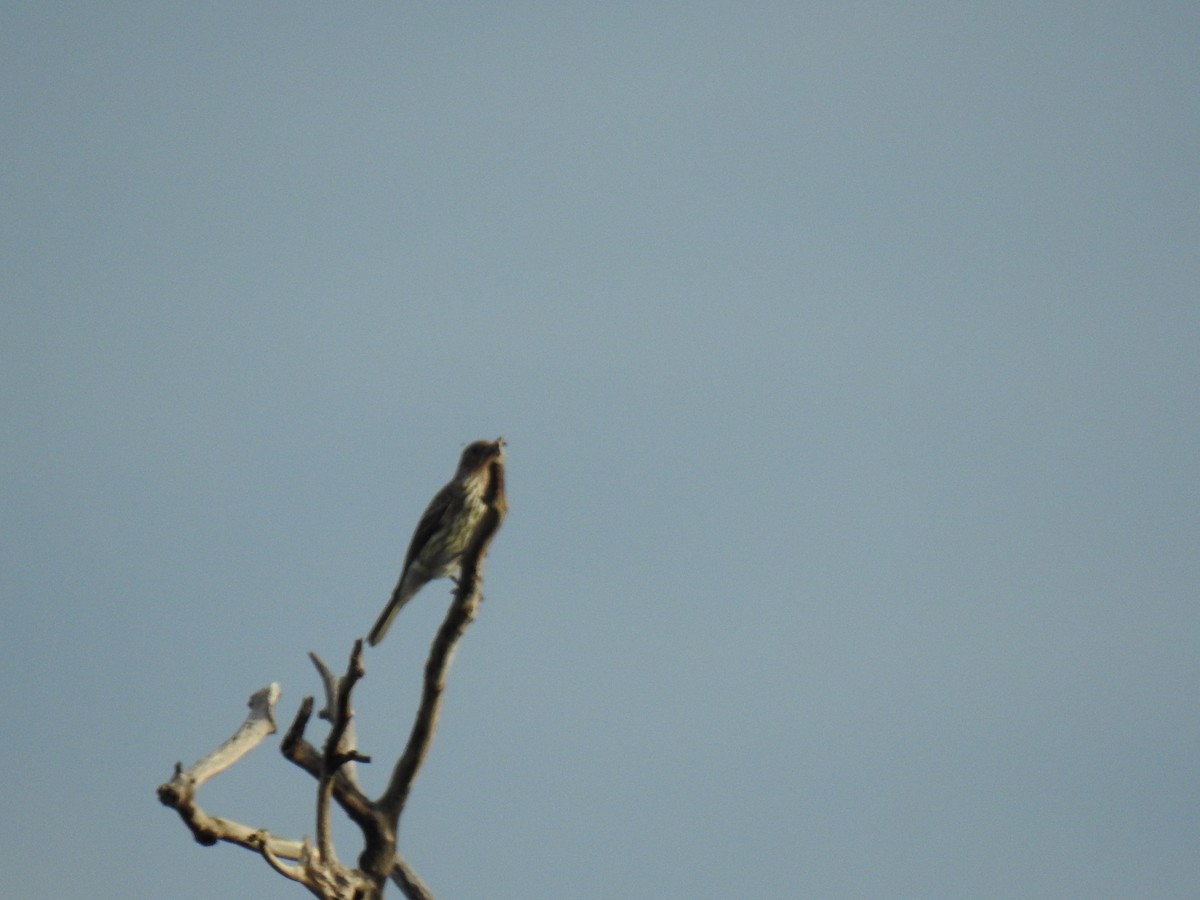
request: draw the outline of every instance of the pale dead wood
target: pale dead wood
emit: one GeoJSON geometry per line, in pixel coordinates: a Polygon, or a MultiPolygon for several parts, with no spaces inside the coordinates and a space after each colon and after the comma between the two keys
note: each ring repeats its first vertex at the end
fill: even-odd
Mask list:
{"type": "MultiPolygon", "coordinates": [[[[325,705],[318,713],[319,718],[332,723],[335,719],[340,686],[344,679],[334,673],[317,654],[310,652],[309,656],[322,680],[325,696],[325,705]]],[[[344,755],[357,756],[357,748],[354,719],[352,711],[345,723],[343,737],[339,742],[338,751],[344,755]]],[[[338,770],[338,775],[344,775],[354,786],[358,786],[357,771],[354,759],[349,759],[338,770]]],[[[369,762],[369,758],[361,761],[369,762]]]]}
{"type": "Polygon", "coordinates": [[[304,737],[314,706],[313,697],[305,697],[280,746],[282,755],[317,779],[316,843],[283,839],[266,831],[207,814],[195,802],[195,791],[207,780],[235,763],[275,731],[274,707],[281,693],[277,684],[268,685],[250,698],[250,714],[232,738],[185,771],[177,764],[174,777],[157,789],[161,802],[177,810],[199,843],[210,845],[223,840],[257,852],[274,871],[301,884],[322,900],[379,900],[389,878],[411,900],[433,900],[433,894],[396,848],[399,822],[417,775],[430,749],[440,717],[449,670],[462,637],[476,617],[482,600],[482,564],[505,511],[502,479],[497,482],[500,500],[486,515],[464,557],[452,603],[432,645],[425,667],[420,703],[407,744],[396,763],[384,793],[374,801],[366,796],[359,785],[354,763],[371,761],[357,750],[351,700],[354,687],[364,675],[361,639],[355,643],[345,675],[337,676],[314,654],[309,654],[325,686],[326,705],[319,715],[330,722],[330,731],[320,751],[304,737]],[[329,813],[331,798],[360,827],[365,844],[355,869],[336,859],[329,813]]]}
{"type": "MultiPolygon", "coordinates": [[[[198,842],[206,846],[225,841],[258,851],[264,839],[262,831],[228,819],[209,815],[195,801],[195,793],[203,783],[231,766],[260,744],[267,736],[275,731],[274,708],[281,694],[279,684],[273,683],[254,693],[247,702],[251,712],[233,736],[185,770],[177,763],[173,778],[158,788],[158,795],[161,802],[177,811],[198,842]]],[[[299,859],[301,843],[267,835],[266,842],[272,855],[289,859],[299,859]]]]}
{"type": "Polygon", "coordinates": [[[428,887],[402,857],[397,854],[391,875],[392,882],[397,885],[408,900],[435,900],[434,896],[428,887]]]}
{"type": "Polygon", "coordinates": [[[195,800],[196,791],[205,782],[231,766],[260,744],[268,734],[275,733],[274,708],[281,694],[278,684],[273,683],[257,692],[249,699],[250,714],[232,737],[186,770],[177,763],[173,779],[157,788],[160,802],[177,811],[198,842],[204,845],[228,842],[258,853],[271,868],[283,876],[302,884],[317,896],[330,900],[347,900],[371,896],[362,875],[340,864],[333,855],[314,851],[307,839],[301,842],[276,836],[262,828],[256,829],[236,821],[207,814],[195,800]],[[296,860],[299,865],[288,865],[282,860],[296,860]]]}

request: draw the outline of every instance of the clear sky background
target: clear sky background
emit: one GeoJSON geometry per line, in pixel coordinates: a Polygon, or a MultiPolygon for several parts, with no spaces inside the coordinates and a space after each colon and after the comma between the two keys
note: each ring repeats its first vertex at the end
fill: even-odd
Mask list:
{"type": "MultiPolygon", "coordinates": [[[[403,851],[440,897],[1187,898],[1200,882],[1200,13],[1197,3],[104,3],[6,3],[0,13],[2,465],[3,888],[12,897],[305,897],[245,850],[198,847],[154,787],[233,733],[253,690],[279,680],[283,722],[318,685],[308,650],[341,667],[390,594],[412,527],[470,439],[507,437],[511,512],[488,561],[485,604],[454,665],[441,729],[403,825],[403,851]]],[[[426,649],[450,596],[447,581],[426,588],[367,661],[357,720],[370,788],[379,790],[408,730],[426,649]]],[[[312,834],[313,781],[279,757],[277,736],[199,794],[208,810],[293,837],[312,834]]],[[[353,828],[338,829],[343,856],[356,857],[353,828]]]]}

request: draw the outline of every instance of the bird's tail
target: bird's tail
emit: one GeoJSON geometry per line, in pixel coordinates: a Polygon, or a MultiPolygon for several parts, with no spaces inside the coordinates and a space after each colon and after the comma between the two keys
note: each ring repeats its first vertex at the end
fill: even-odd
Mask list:
{"type": "Polygon", "coordinates": [[[368,642],[371,646],[377,645],[385,636],[402,607],[409,601],[416,592],[406,585],[403,578],[396,588],[391,599],[373,626],[367,638],[368,642]]]}

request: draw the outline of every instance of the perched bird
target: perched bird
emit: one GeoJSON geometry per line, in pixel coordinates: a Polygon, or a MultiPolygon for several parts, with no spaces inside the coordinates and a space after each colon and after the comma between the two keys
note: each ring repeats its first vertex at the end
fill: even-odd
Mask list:
{"type": "Polygon", "coordinates": [[[455,476],[434,497],[423,514],[411,540],[399,580],[390,600],[368,635],[368,642],[374,646],[383,639],[400,609],[428,582],[438,578],[457,575],[461,567],[463,554],[470,546],[487,514],[494,510],[501,521],[508,507],[504,487],[504,439],[477,441],[464,448],[455,476]]]}

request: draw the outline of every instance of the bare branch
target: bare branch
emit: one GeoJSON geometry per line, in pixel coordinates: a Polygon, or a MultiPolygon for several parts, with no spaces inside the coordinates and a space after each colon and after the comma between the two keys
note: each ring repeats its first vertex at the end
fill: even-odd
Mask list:
{"type": "Polygon", "coordinates": [[[275,732],[274,708],[281,695],[279,683],[272,683],[253,694],[248,701],[250,712],[235,734],[209,754],[198,761],[182,774],[196,787],[228,768],[256,747],[269,735],[275,732]]]}
{"type": "MultiPolygon", "coordinates": [[[[356,784],[352,784],[340,769],[334,776],[333,785],[333,796],[352,821],[361,827],[375,815],[371,802],[356,784]]],[[[319,780],[321,772],[322,755],[312,744],[289,731],[280,748],[284,757],[319,780]]],[[[370,758],[361,756],[356,757],[359,762],[368,762],[370,758]]]]}
{"type": "Polygon", "coordinates": [[[208,815],[194,800],[200,785],[235,763],[275,731],[274,709],[281,692],[274,683],[250,697],[250,714],[232,738],[185,770],[177,763],[172,779],[158,788],[159,801],[177,811],[198,842],[209,846],[223,840],[255,851],[277,873],[301,884],[321,900],[380,900],[388,878],[411,900],[434,900],[431,891],[397,851],[399,819],[436,733],[449,671],[460,640],[476,617],[482,600],[482,567],[489,546],[506,512],[502,453],[493,462],[486,501],[487,510],[461,560],[460,575],[450,608],[434,639],[424,671],[422,694],[409,739],[394,767],[386,791],[374,802],[360,788],[355,768],[356,762],[371,762],[357,748],[351,699],[354,688],[364,675],[361,639],[355,643],[345,675],[336,676],[315,653],[309,655],[324,685],[326,703],[319,715],[330,722],[330,729],[321,751],[304,737],[314,709],[314,698],[305,697],[280,745],[282,755],[317,779],[316,844],[285,839],[234,821],[208,815]],[[333,845],[330,798],[336,801],[363,833],[364,847],[355,870],[338,861],[333,845]]]}
{"type": "Polygon", "coordinates": [[[451,605],[433,643],[425,666],[422,696],[406,748],[394,767],[388,787],[374,805],[387,825],[376,836],[364,831],[368,841],[358,863],[366,874],[389,874],[411,900],[425,900],[432,896],[416,874],[396,852],[396,838],[400,818],[415,779],[430,748],[440,718],[441,706],[450,667],[459,642],[476,615],[483,598],[481,590],[483,561],[506,511],[502,467],[493,482],[495,504],[490,507],[463,558],[460,575],[451,605]]]}
{"type": "MultiPolygon", "coordinates": [[[[318,713],[319,717],[330,722],[334,722],[339,690],[343,679],[336,675],[315,652],[310,652],[309,656],[322,680],[326,700],[325,705],[318,713]]],[[[370,762],[369,758],[361,757],[357,752],[357,743],[353,718],[349,718],[345,724],[344,735],[339,743],[339,752],[352,757],[338,770],[357,787],[358,783],[357,771],[355,761],[370,762]]]]}
{"type": "Polygon", "coordinates": [[[260,744],[265,737],[276,730],[273,712],[281,693],[278,683],[273,683],[253,694],[248,702],[250,714],[232,737],[186,770],[176,764],[174,778],[157,788],[158,797],[163,804],[176,810],[200,844],[209,845],[224,841],[258,851],[264,846],[277,857],[298,859],[302,848],[299,842],[276,837],[232,820],[209,815],[195,801],[196,790],[206,781],[232,765],[260,744]]]}
{"type": "MultiPolygon", "coordinates": [[[[270,847],[270,835],[264,831],[258,831],[255,836],[259,843],[258,849],[260,854],[270,867],[280,874],[294,881],[305,883],[303,866],[289,866],[284,864],[276,853],[270,847]]],[[[307,837],[302,844],[298,855],[293,858],[304,859],[310,854],[310,847],[307,837]]]]}
{"type": "MultiPolygon", "coordinates": [[[[379,806],[392,821],[398,821],[420,768],[431,746],[440,717],[442,700],[450,667],[459,641],[476,614],[482,596],[473,584],[464,589],[460,587],[433,644],[425,667],[423,691],[417,714],[404,752],[397,762],[387,789],[377,802],[379,806]]],[[[470,584],[463,578],[463,585],[470,584]]]]}
{"type": "Polygon", "coordinates": [[[303,742],[303,736],[311,717],[314,701],[313,696],[306,696],[302,702],[292,723],[281,744],[281,749],[286,757],[290,745],[303,742]]]}
{"type": "Polygon", "coordinates": [[[401,856],[397,854],[390,878],[400,889],[408,900],[435,900],[434,896],[428,887],[417,874],[401,856]]]}
{"type": "MultiPolygon", "coordinates": [[[[430,747],[440,716],[441,703],[450,667],[459,641],[477,614],[483,598],[481,590],[483,561],[488,547],[498,528],[505,510],[499,507],[489,509],[464,557],[460,575],[453,601],[432,645],[425,669],[422,697],[406,749],[394,768],[388,787],[377,803],[397,823],[402,812],[412,785],[430,747]]],[[[499,484],[499,497],[504,497],[503,485],[499,484]]]]}
{"type": "MultiPolygon", "coordinates": [[[[329,813],[329,800],[332,793],[334,776],[343,766],[357,756],[352,747],[346,749],[345,742],[348,734],[353,712],[350,702],[353,689],[365,673],[362,661],[363,644],[361,639],[354,644],[346,674],[337,683],[330,709],[331,726],[322,757],[321,771],[317,797],[317,842],[319,855],[328,863],[335,859],[332,842],[332,831],[329,813]]],[[[327,688],[332,686],[333,677],[326,678],[327,688]]],[[[317,666],[320,672],[324,667],[322,663],[317,666]]],[[[317,664],[315,654],[309,654],[317,664]]]]}
{"type": "Polygon", "coordinates": [[[300,859],[302,842],[278,837],[229,819],[210,815],[195,803],[193,791],[189,788],[180,793],[172,782],[159,787],[158,794],[161,802],[175,809],[192,832],[196,841],[204,846],[210,846],[220,841],[231,843],[258,852],[262,844],[260,835],[267,834],[267,843],[272,853],[279,857],[289,859],[300,859]]]}

